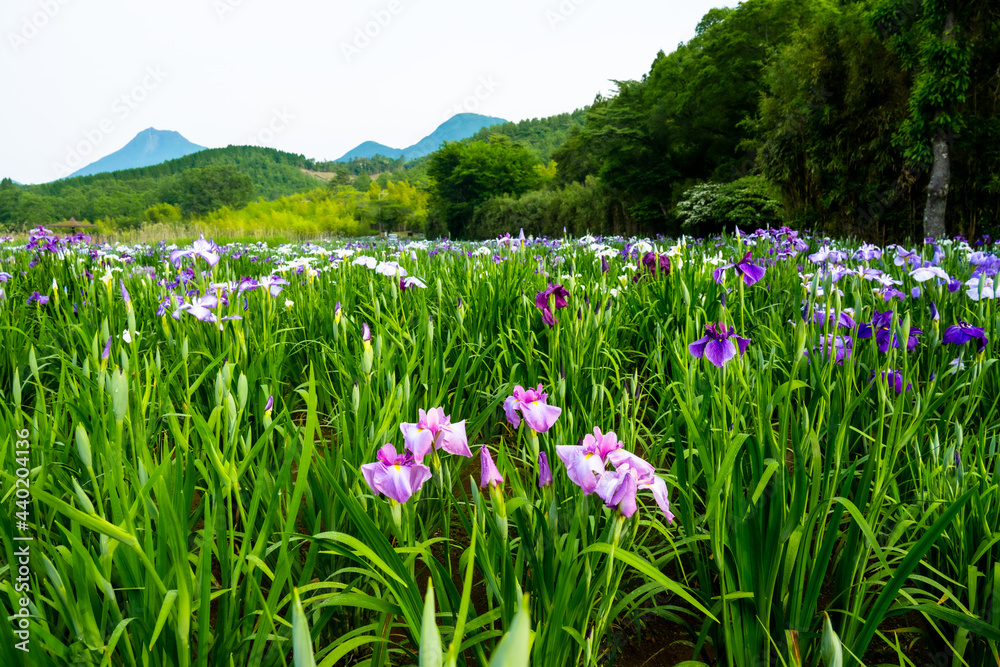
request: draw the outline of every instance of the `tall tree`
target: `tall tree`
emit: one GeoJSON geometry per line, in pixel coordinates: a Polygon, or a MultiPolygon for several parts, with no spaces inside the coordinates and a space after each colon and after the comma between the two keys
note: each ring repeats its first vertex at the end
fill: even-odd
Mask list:
{"type": "Polygon", "coordinates": [[[903,57],[903,61],[914,73],[909,105],[910,114],[899,132],[899,141],[904,145],[906,157],[922,171],[930,169],[924,218],[924,235],[940,238],[946,235],[946,215],[951,176],[951,152],[955,136],[962,131],[963,121],[961,110],[971,83],[970,70],[973,48],[967,28],[976,21],[976,13],[986,11],[977,0],[887,0],[876,7],[873,17],[874,26],[903,57]]]}
{"type": "Polygon", "coordinates": [[[428,173],[431,180],[430,203],[435,217],[443,220],[452,238],[464,238],[468,233],[476,207],[491,198],[508,194],[516,197],[540,186],[541,179],[535,167],[540,161],[528,148],[502,135],[494,135],[487,140],[468,143],[449,142],[431,156],[428,173]]]}

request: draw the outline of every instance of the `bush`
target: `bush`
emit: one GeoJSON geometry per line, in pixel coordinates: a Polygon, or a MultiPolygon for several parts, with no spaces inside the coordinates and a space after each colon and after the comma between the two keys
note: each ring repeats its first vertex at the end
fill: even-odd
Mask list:
{"type": "Polygon", "coordinates": [[[749,231],[766,226],[780,226],[785,224],[781,203],[769,193],[770,188],[766,179],[758,176],[750,176],[726,184],[706,183],[694,186],[686,191],[677,205],[678,218],[685,233],[702,236],[721,231],[733,231],[734,226],[749,231]]]}

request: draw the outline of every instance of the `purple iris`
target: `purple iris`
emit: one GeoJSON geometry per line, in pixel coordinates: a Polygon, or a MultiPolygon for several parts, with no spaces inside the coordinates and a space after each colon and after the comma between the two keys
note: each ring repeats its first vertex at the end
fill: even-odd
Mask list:
{"type": "Polygon", "coordinates": [[[539,475],[538,484],[539,488],[553,485],[553,479],[546,453],[542,451],[543,452],[539,452],[538,459],[539,475]]]}
{"type": "Polygon", "coordinates": [[[834,334],[827,334],[822,337],[819,345],[814,348],[813,352],[819,352],[822,356],[826,357],[835,356],[835,364],[843,365],[844,360],[850,357],[853,351],[853,342],[852,337],[834,334]]]}
{"type": "Polygon", "coordinates": [[[960,320],[959,323],[948,327],[945,331],[942,339],[944,343],[948,343],[961,345],[972,340],[979,340],[977,352],[982,352],[988,344],[988,339],[983,328],[973,326],[964,321],[960,320]]]}
{"type": "Polygon", "coordinates": [[[734,268],[747,286],[752,286],[764,276],[765,272],[765,268],[754,264],[751,260],[751,253],[749,250],[740,261],[723,265],[713,271],[713,278],[718,284],[722,284],[722,277],[725,271],[730,268],[734,268]]]}
{"type": "Polygon", "coordinates": [[[4,283],[9,281],[12,277],[13,276],[9,273],[0,271],[0,283],[4,283]]]}
{"type": "Polygon", "coordinates": [[[38,305],[45,305],[50,301],[50,297],[43,295],[36,291],[27,299],[27,304],[31,304],[33,302],[37,302],[38,305]]]}
{"type": "MultiPolygon", "coordinates": [[[[840,313],[837,319],[837,326],[841,328],[853,329],[856,324],[852,317],[853,309],[843,309],[840,313]]],[[[836,313],[832,310],[823,311],[821,310],[815,310],[812,318],[813,322],[821,327],[825,326],[827,319],[832,322],[836,313]]],[[[808,307],[803,307],[803,319],[808,321],[808,307]]]]}
{"type": "Polygon", "coordinates": [[[182,303],[177,310],[185,310],[190,314],[202,322],[216,322],[216,317],[212,310],[218,306],[219,302],[218,298],[213,295],[206,296],[193,299],[190,304],[182,303]]]}
{"type": "Polygon", "coordinates": [[[471,457],[472,453],[469,449],[464,420],[451,424],[450,416],[446,416],[442,408],[438,407],[425,412],[423,409],[418,410],[418,423],[401,423],[400,428],[405,440],[406,446],[413,454],[414,458],[419,462],[433,449],[443,449],[448,452],[457,455],[471,457]]]}
{"type": "Polygon", "coordinates": [[[519,385],[515,386],[513,395],[506,398],[504,402],[504,408],[508,422],[515,428],[519,427],[522,415],[529,428],[542,434],[550,429],[561,413],[561,408],[546,404],[548,394],[543,391],[543,387],[540,383],[536,389],[525,389],[519,385]]]}
{"type": "Polygon", "coordinates": [[[273,409],[274,399],[273,395],[269,395],[264,410],[265,415],[270,415],[273,409]]]}
{"type": "Polygon", "coordinates": [[[388,443],[377,451],[377,462],[362,465],[361,470],[367,483],[373,492],[382,494],[399,503],[405,503],[431,476],[430,468],[415,461],[411,453],[397,454],[395,447],[388,443]]]}
{"type": "Polygon", "coordinates": [[[725,323],[721,322],[717,324],[705,324],[706,335],[692,343],[688,347],[691,354],[697,358],[705,357],[712,363],[718,367],[722,367],[737,355],[742,356],[751,341],[735,335],[735,327],[729,327],[727,331],[725,323]]]}
{"type": "Polygon", "coordinates": [[[122,279],[120,279],[120,287],[123,300],[126,303],[130,303],[131,301],[130,295],[122,279]]]}
{"type": "Polygon", "coordinates": [[[561,445],[556,447],[558,456],[566,467],[568,477],[583,490],[585,494],[593,493],[596,489],[598,477],[605,472],[607,458],[610,453],[621,448],[621,444],[613,431],[603,435],[599,428],[595,426],[593,435],[587,434],[580,445],[561,445]]]}
{"type": "Polygon", "coordinates": [[[879,375],[884,378],[887,382],[895,391],[898,394],[904,393],[904,391],[909,391],[912,387],[912,383],[907,383],[904,390],[903,383],[904,379],[902,374],[900,371],[891,369],[877,374],[873,372],[870,384],[874,383],[876,375],[879,375]]]}
{"type": "Polygon", "coordinates": [[[597,484],[596,493],[604,500],[607,507],[616,508],[627,519],[638,509],[636,496],[639,489],[650,489],[658,505],[669,523],[673,523],[675,517],[671,511],[666,484],[662,478],[655,475],[655,469],[653,465],[633,454],[624,450],[617,450],[610,453],[608,457],[616,470],[602,473],[597,484]]]}
{"type": "Polygon", "coordinates": [[[550,282],[547,288],[537,293],[535,301],[536,307],[542,310],[543,317],[543,321],[550,327],[554,326],[558,321],[553,314],[553,310],[557,310],[568,306],[567,297],[570,295],[563,285],[559,284],[554,284],[550,282]],[[554,305],[554,309],[550,309],[550,304],[554,305]]]}
{"type": "Polygon", "coordinates": [[[504,481],[489,452],[487,447],[483,445],[480,450],[481,466],[481,480],[480,487],[485,488],[490,485],[498,486],[502,485],[504,481]]]}
{"type": "Polygon", "coordinates": [[[370,344],[371,336],[372,338],[371,330],[367,322],[363,322],[362,327],[362,338],[363,342],[370,344]]]}
{"type": "Polygon", "coordinates": [[[212,241],[206,240],[203,235],[193,242],[190,248],[174,250],[170,254],[170,260],[175,266],[179,266],[181,259],[185,257],[199,257],[203,259],[208,263],[210,267],[214,267],[219,261],[219,247],[212,241]]]}
{"type": "Polygon", "coordinates": [[[642,264],[651,274],[655,276],[658,269],[663,276],[669,275],[671,267],[670,258],[665,254],[658,255],[656,252],[651,251],[644,254],[642,260],[642,264]]]}
{"type": "MultiPolygon", "coordinates": [[[[897,336],[893,334],[891,330],[893,318],[893,310],[881,312],[875,311],[871,324],[863,323],[859,326],[857,337],[861,339],[871,338],[873,333],[880,352],[887,353],[890,347],[899,348],[900,344],[897,336]]],[[[913,351],[919,343],[918,336],[922,335],[923,331],[915,327],[911,327],[906,347],[907,351],[913,351]]],[[[902,326],[902,318],[900,317],[896,319],[902,326]]]]}
{"type": "Polygon", "coordinates": [[[609,263],[607,257],[603,256],[601,258],[601,273],[607,273],[610,268],[609,263]]]}

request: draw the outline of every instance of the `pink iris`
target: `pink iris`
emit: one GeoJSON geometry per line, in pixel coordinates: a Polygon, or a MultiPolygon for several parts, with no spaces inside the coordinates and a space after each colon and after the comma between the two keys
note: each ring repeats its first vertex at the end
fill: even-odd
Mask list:
{"type": "Polygon", "coordinates": [[[566,467],[568,476],[574,483],[581,487],[585,494],[593,493],[597,489],[598,479],[605,471],[609,454],[621,448],[621,443],[617,441],[617,436],[613,431],[603,435],[598,427],[594,427],[594,434],[585,436],[581,445],[572,446],[568,445],[556,447],[557,454],[566,467]]]}
{"type": "Polygon", "coordinates": [[[489,485],[502,486],[504,482],[503,478],[495,464],[485,444],[480,450],[481,460],[481,482],[480,487],[485,488],[489,485]]]}
{"type": "Polygon", "coordinates": [[[637,492],[641,489],[650,489],[658,505],[668,522],[673,523],[675,517],[671,511],[666,484],[662,478],[655,475],[655,469],[653,465],[629,452],[620,449],[609,453],[608,458],[615,467],[614,471],[603,472],[597,482],[596,493],[604,500],[607,507],[616,508],[627,519],[637,510],[637,492]]]}
{"type": "Polygon", "coordinates": [[[394,446],[387,443],[377,451],[377,462],[362,465],[361,470],[367,483],[373,492],[382,494],[400,503],[405,503],[432,476],[429,468],[416,461],[410,453],[398,454],[394,446]]]}
{"type": "Polygon", "coordinates": [[[433,449],[443,449],[450,453],[471,458],[472,454],[469,449],[464,420],[451,424],[450,416],[446,416],[442,408],[438,407],[428,411],[418,410],[418,423],[400,423],[400,429],[404,437],[406,446],[413,454],[415,460],[420,461],[433,449]]]}
{"type": "Polygon", "coordinates": [[[515,386],[513,395],[508,397],[504,403],[504,409],[509,423],[515,428],[519,427],[522,415],[529,428],[540,433],[548,432],[561,413],[561,408],[548,405],[546,401],[548,394],[543,392],[542,384],[538,384],[537,389],[525,389],[519,385],[515,386]]]}

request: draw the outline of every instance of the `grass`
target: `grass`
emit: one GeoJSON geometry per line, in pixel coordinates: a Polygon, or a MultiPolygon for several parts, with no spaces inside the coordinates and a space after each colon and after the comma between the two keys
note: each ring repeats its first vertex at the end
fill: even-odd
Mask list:
{"type": "MultiPolygon", "coordinates": [[[[214,270],[185,258],[181,273],[154,244],[96,255],[80,247],[35,256],[20,245],[0,248],[6,298],[0,301],[0,477],[7,510],[0,518],[6,567],[0,570],[0,597],[9,616],[28,608],[31,653],[18,652],[13,624],[0,628],[3,664],[214,665],[417,665],[434,617],[444,661],[470,665],[495,664],[510,654],[501,638],[530,626],[533,665],[604,665],[611,661],[610,625],[662,617],[687,634],[694,665],[831,665],[827,645],[841,648],[844,664],[918,665],[929,652],[970,667],[1000,663],[1000,503],[997,476],[1000,382],[995,365],[996,304],[927,281],[918,299],[908,294],[916,284],[888,249],[882,259],[844,261],[845,266],[878,268],[899,279],[905,296],[884,301],[869,281],[849,275],[836,281],[818,265],[793,248],[790,236],[775,233],[754,238],[753,256],[768,269],[760,284],[745,286],[729,269],[720,285],[712,277],[716,258],[742,257],[744,239],[715,239],[674,247],[670,275],[648,273],[632,240],[604,239],[615,252],[603,274],[598,249],[575,239],[529,245],[357,242],[354,256],[332,262],[344,242],[325,242],[322,254],[305,245],[228,245],[214,270]],[[555,448],[575,444],[596,426],[651,463],[666,483],[675,520],[670,524],[646,490],[639,490],[639,510],[628,520],[571,482],[555,448]],[[398,425],[438,405],[466,428],[474,459],[442,453],[420,492],[400,506],[372,492],[359,471],[384,443],[404,444],[398,425]],[[502,405],[514,388],[541,385],[562,412],[550,431],[537,435],[508,425],[502,405]],[[720,320],[751,340],[745,354],[718,369],[686,348],[720,320]],[[914,327],[925,331],[912,353],[859,337],[859,325],[888,308],[902,317],[888,331],[902,341],[914,327]],[[227,296],[213,312],[242,318],[207,324],[170,304],[158,315],[165,293],[227,296]],[[853,351],[841,364],[819,351],[839,313],[854,308],[853,351]],[[395,261],[428,285],[401,290],[399,281],[352,262],[360,253],[395,261]],[[570,295],[553,328],[544,324],[534,296],[551,281],[565,285],[570,295]],[[943,343],[944,328],[960,319],[986,329],[986,350],[943,343]],[[210,285],[275,272],[289,280],[279,295],[210,285]],[[488,446],[505,480],[501,492],[479,489],[479,447],[488,446]],[[30,433],[29,501],[16,506],[20,430],[30,433]],[[16,536],[33,536],[29,591],[17,591],[16,536]],[[535,450],[547,452],[555,484],[538,488],[535,450]],[[820,323],[803,321],[802,306],[835,314],[820,323]],[[362,323],[372,327],[371,353],[362,342],[362,323]],[[52,298],[45,306],[26,302],[34,291],[52,298]],[[428,575],[434,579],[434,602],[427,607],[428,575]],[[890,370],[910,389],[897,394],[890,370]]],[[[943,269],[964,281],[973,272],[959,243],[944,247],[943,269]]]]}

